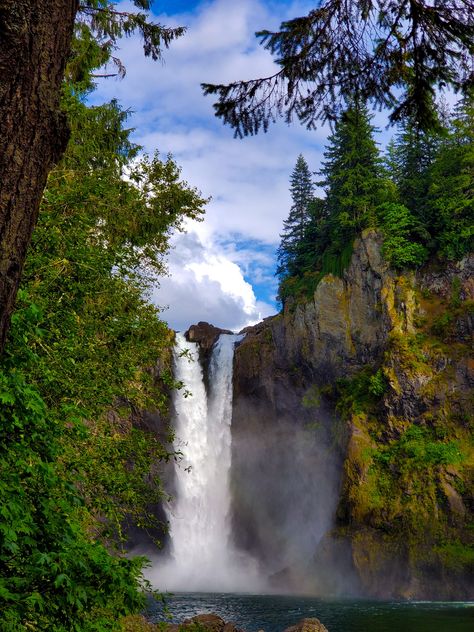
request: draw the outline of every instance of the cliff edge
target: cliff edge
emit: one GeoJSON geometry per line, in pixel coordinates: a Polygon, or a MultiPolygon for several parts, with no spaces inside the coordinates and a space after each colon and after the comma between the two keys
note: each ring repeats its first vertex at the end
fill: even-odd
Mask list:
{"type": "Polygon", "coordinates": [[[234,371],[233,460],[234,528],[239,545],[255,554],[278,582],[311,592],[350,593],[383,598],[474,599],[473,484],[474,452],[472,444],[474,364],[471,347],[474,329],[474,256],[444,267],[428,266],[415,273],[397,274],[387,266],[382,255],[382,236],[374,231],[365,231],[355,243],[351,263],[341,278],[329,275],[320,280],[314,295],[301,304],[287,303],[282,313],[246,330],[247,336],[236,350],[234,371]],[[283,542],[305,540],[292,551],[283,542]],[[317,485],[307,479],[313,465],[317,485]]]}

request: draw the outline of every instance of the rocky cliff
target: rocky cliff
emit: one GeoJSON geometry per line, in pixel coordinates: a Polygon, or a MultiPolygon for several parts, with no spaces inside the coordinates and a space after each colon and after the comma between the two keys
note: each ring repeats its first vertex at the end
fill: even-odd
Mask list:
{"type": "Polygon", "coordinates": [[[355,244],[351,263],[341,279],[331,275],[322,279],[312,297],[302,304],[287,304],[283,312],[250,329],[236,351],[234,372],[233,465],[234,525],[238,544],[258,557],[277,585],[313,592],[351,593],[382,597],[474,599],[473,496],[473,405],[474,361],[471,354],[474,325],[474,257],[441,269],[432,265],[416,273],[396,274],[383,261],[381,235],[368,231],[355,244]]]}

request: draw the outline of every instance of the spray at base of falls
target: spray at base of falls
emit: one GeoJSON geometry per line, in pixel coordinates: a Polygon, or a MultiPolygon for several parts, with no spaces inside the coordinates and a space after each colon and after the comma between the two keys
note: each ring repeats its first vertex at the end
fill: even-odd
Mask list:
{"type": "Polygon", "coordinates": [[[230,495],[229,482],[231,462],[232,372],[235,345],[243,336],[221,335],[212,352],[209,371],[209,394],[206,393],[197,344],[186,341],[183,334],[177,333],[174,360],[176,379],[184,382],[185,388],[175,393],[174,404],[176,412],[175,429],[175,449],[183,454],[176,468],[176,498],[168,507],[172,553],[168,560],[159,561],[150,574],[153,583],[159,590],[200,591],[255,591],[263,588],[255,562],[246,554],[237,550],[232,543],[230,519],[230,495]]]}

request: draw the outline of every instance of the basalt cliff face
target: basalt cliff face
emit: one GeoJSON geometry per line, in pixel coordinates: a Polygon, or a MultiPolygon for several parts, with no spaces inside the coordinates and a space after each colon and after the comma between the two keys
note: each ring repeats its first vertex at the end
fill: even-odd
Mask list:
{"type": "Polygon", "coordinates": [[[238,545],[254,554],[278,586],[311,592],[348,593],[385,598],[474,599],[472,394],[474,363],[471,353],[474,327],[474,257],[444,268],[428,267],[420,272],[400,275],[388,268],[381,255],[382,237],[368,230],[355,244],[351,264],[342,277],[326,276],[305,304],[287,304],[282,313],[246,330],[247,336],[237,348],[234,363],[234,395],[232,429],[232,481],[234,530],[238,545]]]}

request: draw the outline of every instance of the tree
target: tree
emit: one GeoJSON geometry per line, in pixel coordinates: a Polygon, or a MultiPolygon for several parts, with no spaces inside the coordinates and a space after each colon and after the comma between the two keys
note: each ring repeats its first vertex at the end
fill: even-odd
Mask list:
{"type": "Polygon", "coordinates": [[[314,183],[307,163],[303,156],[300,154],[290,178],[290,189],[292,200],[292,205],[288,217],[284,222],[284,226],[280,244],[277,253],[278,264],[277,271],[277,275],[281,278],[291,275],[295,273],[293,269],[296,257],[298,244],[303,240],[305,231],[311,219],[311,205],[314,200],[314,183]]]}
{"type": "MultiPolygon", "coordinates": [[[[163,47],[168,47],[171,41],[183,34],[184,28],[170,29],[148,21],[146,13],[116,12],[110,0],[29,0],[0,0],[0,285],[0,353],[3,348],[31,235],[37,220],[40,202],[48,173],[64,152],[69,135],[67,121],[60,107],[61,88],[68,60],[71,72],[85,76],[91,71],[91,57],[100,64],[110,60],[118,38],[138,30],[143,37],[145,54],[155,59],[159,58],[163,47]],[[76,48],[82,55],[69,61],[74,32],[76,48]]],[[[133,0],[136,7],[146,10],[150,8],[152,0],[133,0]]],[[[115,60],[122,71],[119,60],[115,60]]]]}
{"type": "Polygon", "coordinates": [[[448,137],[442,142],[435,160],[429,170],[429,188],[427,198],[428,213],[433,225],[434,250],[442,258],[459,261],[466,253],[474,251],[474,96],[471,92],[464,98],[458,106],[450,126],[448,137]]]}
{"type": "Polygon", "coordinates": [[[266,131],[270,123],[283,115],[288,123],[295,117],[311,129],[320,121],[335,121],[344,109],[344,101],[356,94],[365,102],[370,102],[377,107],[388,107],[391,111],[390,119],[392,123],[411,116],[423,130],[437,125],[437,119],[431,103],[435,88],[449,86],[465,92],[473,83],[471,56],[474,50],[474,2],[470,0],[334,0],[321,0],[309,14],[283,23],[277,33],[264,30],[256,33],[262,43],[275,57],[279,70],[271,76],[223,85],[203,84],[204,94],[217,95],[218,99],[214,106],[216,114],[240,136],[266,131]]]}
{"type": "Polygon", "coordinates": [[[388,159],[387,164],[390,175],[397,187],[400,199],[403,203],[424,226],[429,229],[429,217],[427,217],[427,196],[429,184],[428,173],[430,167],[434,160],[441,141],[441,133],[432,130],[426,131],[421,129],[412,121],[408,120],[401,124],[400,131],[390,143],[388,149],[388,159]]]}
{"type": "Polygon", "coordinates": [[[326,209],[329,223],[331,227],[331,243],[327,249],[335,255],[340,254],[346,246],[351,245],[358,231],[374,223],[376,206],[383,201],[384,191],[384,181],[381,174],[381,162],[377,146],[373,137],[375,129],[371,124],[367,108],[355,100],[344,113],[335,125],[334,133],[329,136],[329,144],[324,154],[325,161],[320,172],[324,179],[321,183],[326,191],[326,209]]]}
{"type": "Polygon", "coordinates": [[[173,335],[146,298],[153,273],[162,273],[170,234],[189,218],[199,218],[205,199],[180,179],[179,169],[171,158],[137,159],[138,147],[129,141],[130,131],[125,128],[127,114],[114,102],[97,107],[86,107],[75,89],[62,100],[71,122],[71,140],[64,156],[50,174],[27,259],[5,351],[0,360],[0,622],[2,632],[25,632],[29,630],[105,632],[119,629],[118,616],[143,610],[145,603],[142,578],[143,559],[110,554],[119,548],[123,521],[146,523],[148,504],[162,497],[156,469],[160,459],[170,457],[154,433],[144,434],[131,425],[138,409],[166,409],[166,391],[158,385],[174,386],[169,371],[173,335]],[[151,374],[158,358],[162,368],[151,374]]]}
{"type": "Polygon", "coordinates": [[[327,273],[340,275],[350,262],[353,242],[359,231],[368,226],[375,226],[377,222],[376,207],[390,197],[389,189],[383,176],[379,154],[373,135],[374,131],[367,108],[354,98],[351,104],[336,123],[333,134],[329,135],[328,144],[324,154],[325,160],[319,173],[324,179],[318,183],[324,187],[327,196],[323,201],[313,197],[309,205],[303,230],[290,232],[287,246],[280,245],[279,254],[281,261],[279,296],[283,302],[290,296],[304,296],[312,293],[320,279],[327,273]]]}

